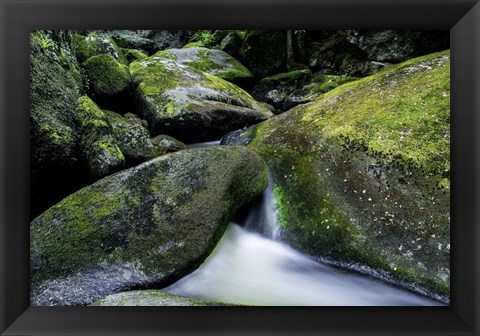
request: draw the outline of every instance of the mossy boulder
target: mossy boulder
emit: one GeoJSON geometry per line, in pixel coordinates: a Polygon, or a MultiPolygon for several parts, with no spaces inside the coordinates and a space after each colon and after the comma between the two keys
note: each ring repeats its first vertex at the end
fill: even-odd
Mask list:
{"type": "Polygon", "coordinates": [[[307,91],[302,88],[310,81],[312,74],[310,70],[295,70],[285,73],[281,73],[263,78],[256,84],[254,86],[252,90],[252,96],[256,99],[271,105],[278,111],[285,111],[301,103],[301,97],[307,94],[307,91]]]}
{"type": "Polygon", "coordinates": [[[167,153],[168,148],[152,141],[148,130],[142,123],[141,119],[131,114],[125,117],[114,112],[105,110],[103,111],[106,115],[117,145],[121,151],[125,158],[126,166],[133,166],[142,162],[147,161],[161,155],[167,153]]]}
{"type": "Polygon", "coordinates": [[[172,152],[180,150],[187,149],[188,147],[187,145],[180,141],[174,138],[167,135],[159,135],[152,139],[153,142],[157,145],[167,150],[167,152],[172,152]]]}
{"type": "Polygon", "coordinates": [[[110,100],[117,99],[130,94],[131,86],[131,78],[128,66],[117,61],[111,56],[107,54],[100,54],[102,55],[91,56],[89,59],[82,63],[88,82],[88,88],[90,96],[99,100],[110,100]]]}
{"type": "Polygon", "coordinates": [[[259,101],[264,102],[273,106],[278,114],[292,108],[297,105],[312,101],[320,95],[333,89],[345,83],[357,79],[353,77],[317,74],[313,75],[310,70],[295,70],[286,73],[282,73],[266,77],[259,81],[252,89],[252,96],[259,101]]]}
{"type": "Polygon", "coordinates": [[[218,48],[223,51],[232,56],[233,57],[237,58],[242,44],[243,39],[242,38],[238,32],[239,31],[234,31],[236,32],[232,32],[228,33],[226,37],[222,39],[220,43],[218,48]]]}
{"type": "Polygon", "coordinates": [[[164,50],[169,49],[176,48],[180,48],[187,44],[195,32],[196,31],[190,30],[155,30],[150,32],[147,37],[154,41],[154,51],[164,50]]]}
{"type": "Polygon", "coordinates": [[[92,32],[86,36],[80,35],[74,35],[72,41],[72,47],[74,51],[78,61],[81,63],[85,61],[91,57],[103,54],[107,54],[111,56],[116,60],[122,63],[126,63],[126,61],[122,54],[120,49],[118,46],[111,38],[104,34],[92,32]]]}
{"type": "Polygon", "coordinates": [[[77,120],[81,127],[81,140],[79,146],[87,169],[90,175],[95,178],[100,178],[120,169],[125,165],[125,158],[122,152],[118,146],[107,116],[90,98],[83,96],[78,99],[78,108],[76,114],[77,120]]]}
{"type": "Polygon", "coordinates": [[[130,63],[134,61],[140,60],[148,57],[149,56],[140,50],[134,49],[128,49],[122,48],[121,50],[128,63],[130,63]]]}
{"type": "Polygon", "coordinates": [[[91,306],[225,306],[229,304],[208,301],[192,298],[182,297],[158,290],[138,290],[136,291],[132,291],[113,294],[94,302],[91,306]]]}
{"type": "Polygon", "coordinates": [[[255,153],[244,147],[219,146],[185,150],[163,156],[105,178],[69,196],[32,221],[30,229],[31,254],[31,305],[68,305],[89,304],[106,295],[136,287],[147,286],[163,286],[175,281],[196,269],[211,252],[219,240],[234,213],[266,188],[268,179],[265,162],[255,153]]]}
{"type": "Polygon", "coordinates": [[[74,118],[78,98],[81,93],[82,83],[68,70],[62,67],[52,56],[43,51],[37,40],[32,38],[30,44],[30,113],[31,161],[37,167],[47,167],[55,163],[59,163],[71,156],[78,140],[76,124],[74,118]]]}
{"type": "Polygon", "coordinates": [[[417,58],[388,68],[374,75],[341,86],[323,95],[311,103],[299,106],[283,114],[260,124],[244,136],[252,138],[248,146],[256,151],[266,160],[274,182],[274,192],[279,208],[279,220],[282,230],[282,238],[300,250],[315,256],[321,256],[348,263],[359,263],[382,270],[387,276],[418,285],[440,294],[449,296],[450,290],[450,207],[450,60],[448,51],[417,58]]]}
{"type": "Polygon", "coordinates": [[[153,135],[166,134],[185,142],[197,142],[217,139],[230,131],[260,122],[270,117],[272,113],[256,101],[247,93],[235,85],[208,73],[180,64],[175,61],[154,55],[144,60],[131,63],[130,68],[136,86],[134,94],[138,113],[148,121],[150,130],[153,135]]]}
{"type": "Polygon", "coordinates": [[[277,31],[255,30],[253,31],[248,31],[244,39],[239,54],[240,60],[258,79],[276,73],[286,71],[287,46],[286,41],[286,35],[285,31],[277,31]]]}
{"type": "Polygon", "coordinates": [[[57,202],[71,191],[69,187],[75,185],[76,180],[73,173],[78,166],[76,158],[76,148],[79,141],[78,129],[74,117],[77,107],[77,99],[82,94],[83,86],[78,64],[73,57],[59,57],[71,53],[67,41],[63,40],[58,41],[55,37],[42,31],[32,33],[30,43],[30,184],[31,212],[36,215],[57,202]]]}
{"type": "Polygon", "coordinates": [[[220,50],[209,49],[201,47],[188,47],[190,48],[176,49],[172,49],[161,51],[155,54],[155,57],[172,60],[179,64],[188,66],[221,78],[230,82],[236,82],[253,78],[253,74],[238,61],[226,53],[220,50]]]}
{"type": "Polygon", "coordinates": [[[133,49],[141,50],[146,53],[149,54],[153,53],[155,49],[153,40],[150,39],[143,36],[138,32],[134,30],[106,30],[97,32],[105,35],[111,38],[118,46],[122,48],[133,49]]]}

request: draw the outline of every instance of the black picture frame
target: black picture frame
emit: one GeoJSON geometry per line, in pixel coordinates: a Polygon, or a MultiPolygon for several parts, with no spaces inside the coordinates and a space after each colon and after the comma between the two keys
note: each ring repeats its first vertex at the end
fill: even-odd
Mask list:
{"type": "Polygon", "coordinates": [[[479,335],[479,263],[479,181],[480,43],[480,4],[474,0],[389,1],[339,0],[335,1],[285,0],[258,1],[220,0],[157,1],[113,0],[88,1],[60,0],[0,0],[1,45],[0,182],[0,263],[0,334],[8,335],[363,335],[479,335]],[[451,305],[447,307],[186,307],[125,308],[117,307],[29,307],[29,60],[29,32],[35,29],[155,29],[161,29],[371,29],[449,29],[451,36],[451,81],[452,181],[451,208],[452,292],[451,305]]]}

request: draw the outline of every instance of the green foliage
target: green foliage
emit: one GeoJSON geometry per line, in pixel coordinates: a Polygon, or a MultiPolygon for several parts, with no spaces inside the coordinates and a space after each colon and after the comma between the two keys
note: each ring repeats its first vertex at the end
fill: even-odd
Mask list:
{"type": "Polygon", "coordinates": [[[194,35],[190,38],[189,42],[195,42],[197,46],[210,47],[214,44],[215,40],[215,31],[213,30],[199,30],[194,33],[194,35]]]}
{"type": "Polygon", "coordinates": [[[49,35],[44,31],[36,31],[32,32],[31,37],[37,41],[41,48],[45,50],[49,49],[54,50],[56,45],[55,44],[55,43],[49,35]]]}

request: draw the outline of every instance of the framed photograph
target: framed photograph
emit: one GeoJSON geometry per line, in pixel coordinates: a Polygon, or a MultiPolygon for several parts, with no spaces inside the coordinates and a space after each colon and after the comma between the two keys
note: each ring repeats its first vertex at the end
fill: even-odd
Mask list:
{"type": "Polygon", "coordinates": [[[476,1],[371,2],[285,1],[13,1],[1,0],[1,110],[0,119],[1,217],[0,331],[2,335],[76,334],[229,335],[392,334],[479,335],[479,229],[478,225],[480,74],[480,4],[476,1]]]}

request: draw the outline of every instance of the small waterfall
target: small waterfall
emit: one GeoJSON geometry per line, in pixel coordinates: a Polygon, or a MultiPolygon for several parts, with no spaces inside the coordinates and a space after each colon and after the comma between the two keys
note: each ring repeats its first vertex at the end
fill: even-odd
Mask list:
{"type": "Polygon", "coordinates": [[[273,182],[270,177],[269,185],[256,203],[252,207],[251,211],[247,217],[243,226],[247,230],[258,233],[264,237],[276,240],[279,238],[280,229],[278,223],[277,211],[278,207],[276,203],[273,191],[273,182]]]}
{"type": "Polygon", "coordinates": [[[278,235],[277,210],[273,195],[272,182],[269,187],[255,205],[242,227],[234,223],[230,223],[223,237],[209,258],[195,271],[165,289],[172,294],[221,302],[239,304],[269,306],[275,305],[282,306],[437,306],[442,304],[431,299],[366,276],[335,268],[324,263],[316,261],[285,244],[274,240],[278,235]]]}

